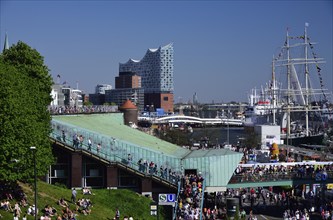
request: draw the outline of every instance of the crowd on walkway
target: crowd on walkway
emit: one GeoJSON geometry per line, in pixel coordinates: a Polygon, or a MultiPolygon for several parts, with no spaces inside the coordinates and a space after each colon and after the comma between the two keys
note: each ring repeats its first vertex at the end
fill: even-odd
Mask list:
{"type": "Polygon", "coordinates": [[[117,106],[105,105],[94,105],[90,106],[49,106],[48,109],[51,115],[58,115],[77,114],[82,114],[101,113],[107,113],[116,112],[118,111],[118,107],[117,106]]]}
{"type": "Polygon", "coordinates": [[[265,181],[267,180],[272,181],[284,179],[299,178],[327,178],[328,173],[333,173],[333,163],[328,165],[318,165],[316,166],[307,164],[301,165],[283,165],[278,163],[275,165],[260,165],[256,164],[250,167],[245,167],[239,166],[237,167],[231,180],[231,182],[243,182],[250,181],[254,182],[261,181],[265,181]]]}
{"type": "MultiPolygon", "coordinates": [[[[133,157],[132,153],[127,153],[127,156],[122,156],[126,154],[115,146],[117,140],[113,137],[109,145],[110,151],[108,152],[113,152],[122,155],[121,162],[126,165],[139,170],[140,172],[148,174],[155,175],[173,183],[177,184],[181,176],[180,171],[175,170],[165,164],[158,164],[151,160],[140,158],[135,164],[133,161],[133,157]]],[[[57,135],[57,139],[67,144],[71,145],[76,149],[86,149],[89,151],[95,152],[98,154],[103,154],[103,156],[107,156],[107,147],[102,145],[101,143],[97,143],[97,144],[93,142],[92,138],[88,137],[88,139],[81,134],[74,132],[66,132],[65,130],[61,130],[57,129],[61,133],[57,135]],[[67,137],[71,135],[73,137],[67,137]]]]}
{"type": "MultiPolygon", "coordinates": [[[[158,169],[158,165],[153,161],[148,162],[150,161],[140,158],[137,163],[139,171],[145,173],[158,176],[175,184],[177,184],[181,177],[181,173],[177,172],[171,168],[166,166],[160,165],[158,169]]],[[[131,163],[130,162],[127,164],[131,166],[131,163]]]]}
{"type": "Polygon", "coordinates": [[[179,220],[183,219],[187,220],[191,220],[200,219],[201,202],[203,197],[203,182],[204,180],[201,174],[197,175],[193,174],[187,174],[181,178],[181,186],[178,198],[178,209],[176,210],[177,218],[179,220]]]}

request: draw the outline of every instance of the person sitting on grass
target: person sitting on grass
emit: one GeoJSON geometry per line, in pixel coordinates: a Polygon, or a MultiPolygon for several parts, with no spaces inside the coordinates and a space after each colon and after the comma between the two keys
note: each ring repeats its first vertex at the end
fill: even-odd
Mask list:
{"type": "Polygon", "coordinates": [[[9,211],[12,212],[13,210],[9,201],[7,200],[3,200],[5,201],[1,202],[1,208],[5,209],[5,211],[9,211]]]}
{"type": "Polygon", "coordinates": [[[23,208],[24,207],[28,206],[27,199],[25,196],[21,199],[20,204],[23,208]]]}
{"type": "Polygon", "coordinates": [[[91,195],[92,193],[90,189],[85,187],[84,189],[83,187],[83,194],[86,195],[91,195]]]}
{"type": "Polygon", "coordinates": [[[33,206],[29,206],[28,211],[27,209],[27,214],[30,215],[34,216],[36,212],[38,215],[38,208],[37,211],[34,204],[33,206]]]}
{"type": "Polygon", "coordinates": [[[52,220],[51,217],[50,217],[45,214],[41,216],[40,219],[41,220],[52,220]]]}
{"type": "Polygon", "coordinates": [[[54,216],[56,212],[56,209],[52,207],[48,204],[44,207],[44,209],[45,215],[48,216],[54,216]]]}
{"type": "Polygon", "coordinates": [[[20,218],[20,214],[22,213],[21,209],[18,203],[16,201],[14,208],[14,214],[19,218],[20,218]]]}
{"type": "Polygon", "coordinates": [[[68,203],[65,201],[63,197],[58,201],[58,205],[59,205],[65,208],[68,207],[68,203]]]}

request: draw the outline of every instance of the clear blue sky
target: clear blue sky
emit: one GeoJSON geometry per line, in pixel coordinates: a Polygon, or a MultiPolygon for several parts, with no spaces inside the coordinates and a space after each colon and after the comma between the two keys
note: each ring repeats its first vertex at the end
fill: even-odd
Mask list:
{"type": "Polygon", "coordinates": [[[174,1],[5,1],[1,0],[0,16],[1,46],[2,50],[6,31],[8,33],[10,45],[20,40],[39,51],[44,58],[52,76],[61,75],[61,81],[66,81],[74,88],[79,81],[79,88],[88,93],[93,93],[95,86],[100,83],[114,84],[114,77],[118,75],[119,63],[125,63],[129,58],[141,59],[148,48],[155,48],[174,42],[174,73],[175,101],[189,101],[196,91],[199,102],[212,102],[247,101],[247,95],[250,89],[261,86],[270,79],[272,55],[278,53],[279,47],[283,45],[287,26],[291,35],[299,36],[303,34],[305,21],[310,24],[308,33],[312,40],[319,43],[315,48],[318,55],[327,61],[322,67],[322,74],[326,88],[332,91],[333,83],[332,61],[333,57],[332,17],[333,11],[332,1],[174,1]]]}

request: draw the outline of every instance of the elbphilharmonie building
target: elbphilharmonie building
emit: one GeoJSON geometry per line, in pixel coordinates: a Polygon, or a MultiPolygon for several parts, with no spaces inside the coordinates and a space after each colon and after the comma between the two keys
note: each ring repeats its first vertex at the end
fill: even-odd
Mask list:
{"type": "Polygon", "coordinates": [[[173,43],[168,44],[168,45],[154,49],[148,49],[144,57],[140,60],[129,59],[126,63],[119,63],[119,72],[134,72],[141,77],[141,84],[144,91],[144,98],[145,106],[154,106],[154,108],[163,108],[167,112],[173,112],[173,92],[174,88],[173,81],[173,43]]]}

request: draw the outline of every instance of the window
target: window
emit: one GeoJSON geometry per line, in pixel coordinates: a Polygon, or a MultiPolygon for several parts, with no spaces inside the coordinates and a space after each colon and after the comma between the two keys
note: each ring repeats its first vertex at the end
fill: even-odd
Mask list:
{"type": "Polygon", "coordinates": [[[164,98],[163,96],[163,101],[168,101],[168,97],[166,95],[164,98]]]}

